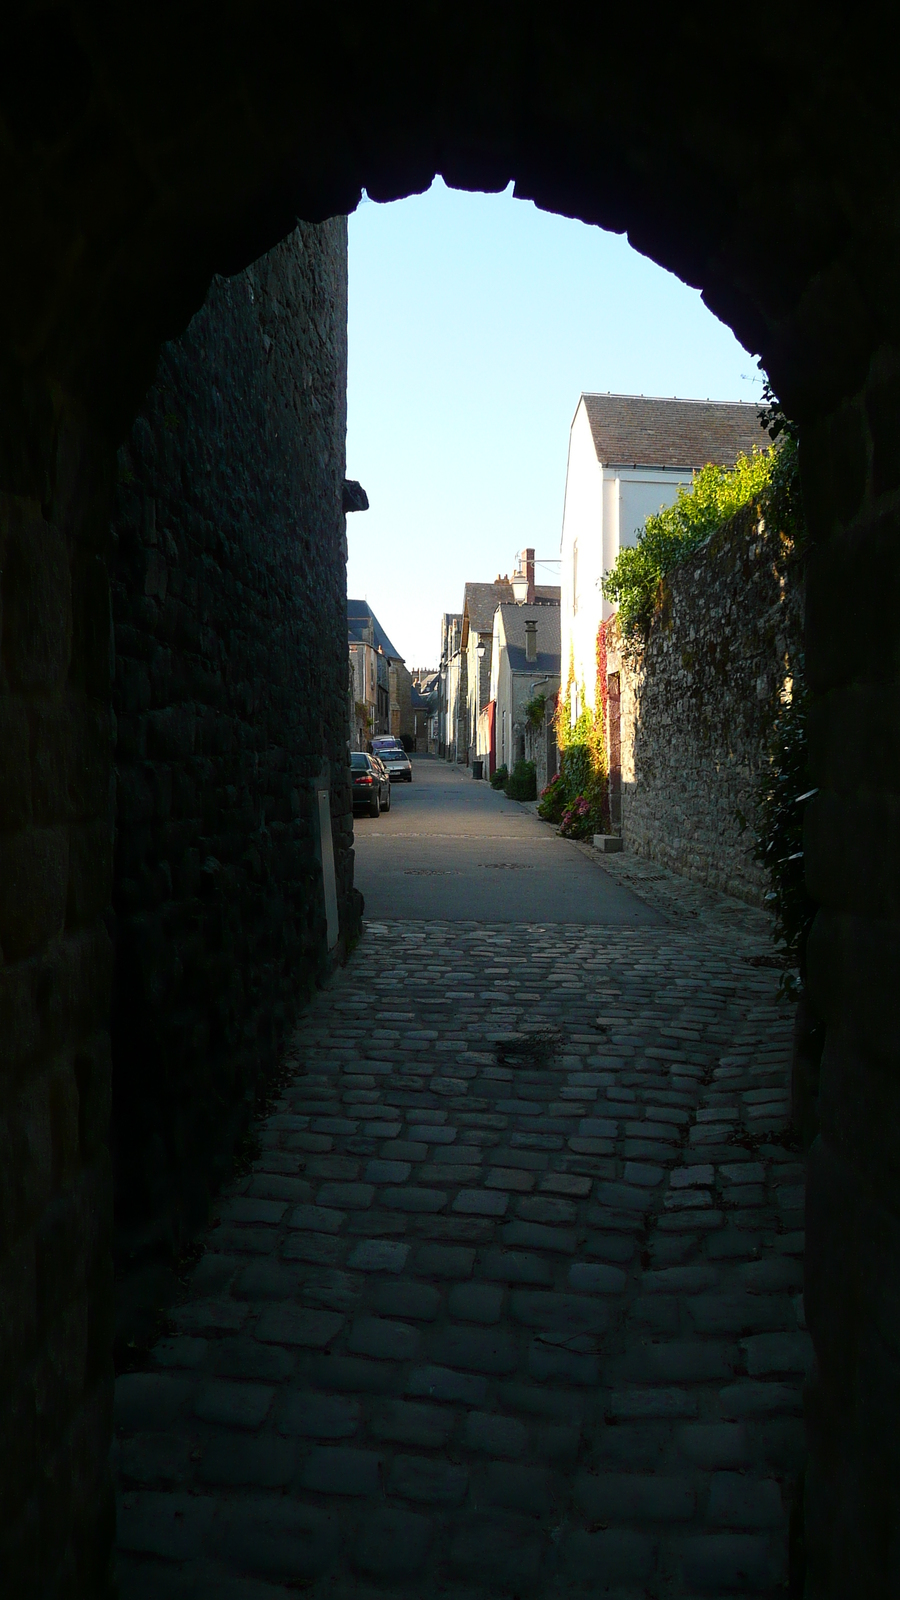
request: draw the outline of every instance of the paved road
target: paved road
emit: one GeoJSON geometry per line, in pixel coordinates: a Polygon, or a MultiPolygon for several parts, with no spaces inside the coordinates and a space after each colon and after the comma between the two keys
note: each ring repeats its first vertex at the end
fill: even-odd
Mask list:
{"type": "Polygon", "coordinates": [[[651,926],[660,924],[660,915],[589,860],[570,842],[560,838],[527,809],[434,758],[416,758],[412,785],[394,784],[391,811],[377,818],[359,817],[355,824],[357,858],[356,881],[365,898],[367,917],[432,919],[651,926]]]}
{"type": "MultiPolygon", "coordinates": [[[[294,1075],[260,1132],[253,1168],[226,1192],[187,1291],[148,1367],[117,1383],[121,1600],[294,1600],[299,1587],[320,1600],[593,1596],[783,1595],[788,1572],[788,1515],[803,1451],[800,1388],[810,1349],[801,1311],[802,1169],[783,1128],[790,1014],[774,1002],[775,974],[756,963],[759,917],[687,892],[681,913],[677,878],[656,876],[662,912],[650,926],[503,920],[499,908],[516,874],[499,872],[493,921],[434,919],[431,903],[419,918],[372,920],[350,964],[305,1013],[288,1056],[294,1075]]],[[[446,815],[436,799],[410,800],[419,817],[446,815]]],[[[438,778],[429,793],[455,796],[459,788],[438,778]]]]}

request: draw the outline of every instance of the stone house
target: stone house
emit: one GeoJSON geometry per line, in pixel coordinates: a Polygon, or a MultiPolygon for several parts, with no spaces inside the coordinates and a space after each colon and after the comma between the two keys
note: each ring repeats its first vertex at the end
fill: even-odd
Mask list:
{"type": "Polygon", "coordinates": [[[440,672],[440,699],[438,753],[448,761],[457,761],[460,757],[459,752],[466,749],[465,714],[467,695],[467,658],[461,647],[462,614],[444,613],[442,619],[440,672]]]}
{"type": "Polygon", "coordinates": [[[593,707],[595,694],[597,633],[600,623],[612,616],[614,608],[601,596],[600,580],[613,566],[621,549],[633,545],[647,517],[675,501],[680,487],[689,486],[695,473],[708,463],[732,467],[739,453],[749,454],[772,443],[760,424],[757,405],[609,394],[582,393],[570,430],[561,548],[562,625],[560,646],[565,679],[571,666],[574,676],[571,706],[573,721],[580,714],[582,694],[593,707]]]}
{"type": "Polygon", "coordinates": [[[401,708],[406,706],[406,717],[409,722],[408,697],[408,672],[402,659],[366,600],[347,599],[347,623],[351,660],[360,645],[366,647],[372,654],[366,657],[365,694],[359,698],[369,708],[370,734],[401,733],[401,708]]]}

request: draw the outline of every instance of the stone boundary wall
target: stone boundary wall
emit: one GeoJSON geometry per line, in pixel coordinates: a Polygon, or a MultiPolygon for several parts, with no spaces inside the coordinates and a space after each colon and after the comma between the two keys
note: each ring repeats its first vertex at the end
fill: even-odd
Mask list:
{"type": "Polygon", "coordinates": [[[780,531],[766,527],[755,506],[744,508],[688,560],[668,575],[647,639],[638,646],[621,640],[613,623],[607,633],[608,672],[620,671],[621,713],[622,829],[626,847],[688,877],[755,905],[761,905],[769,883],[753,857],[754,787],[767,760],[770,731],[780,700],[794,674],[802,647],[803,579],[800,561],[780,531]]]}
{"type": "Polygon", "coordinates": [[[239,277],[217,281],[183,337],[163,347],[153,388],[119,456],[113,576],[117,813],[114,879],[113,1123],[119,1345],[152,1334],[155,1311],[171,1296],[173,1260],[207,1218],[208,1201],[228,1167],[298,1007],[329,963],[314,786],[329,787],[343,947],[359,926],[360,897],[352,887],[352,835],[348,767],[345,529],[341,501],[345,464],[346,348],[346,222],[338,219],[318,226],[304,225],[239,277]]]}

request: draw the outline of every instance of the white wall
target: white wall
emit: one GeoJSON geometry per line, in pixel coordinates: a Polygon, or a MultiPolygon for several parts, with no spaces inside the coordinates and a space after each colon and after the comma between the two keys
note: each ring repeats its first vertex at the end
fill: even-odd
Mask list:
{"type": "Polygon", "coordinates": [[[680,484],[690,485],[692,473],[673,469],[645,467],[600,467],[587,414],[582,397],[571,426],[561,544],[561,692],[565,694],[571,655],[578,689],[583,684],[587,700],[593,705],[596,685],[596,638],[600,622],[614,614],[615,608],[602,598],[600,578],[613,567],[620,549],[636,544],[636,533],[649,515],[674,502],[680,484]]]}

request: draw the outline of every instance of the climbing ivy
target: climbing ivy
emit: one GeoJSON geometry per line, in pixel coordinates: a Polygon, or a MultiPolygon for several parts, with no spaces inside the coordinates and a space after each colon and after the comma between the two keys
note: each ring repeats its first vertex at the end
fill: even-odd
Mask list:
{"type": "MultiPolygon", "coordinates": [[[[795,458],[797,442],[786,434],[781,444],[770,450],[754,450],[750,456],[740,455],[733,470],[710,464],[695,474],[692,486],[680,488],[675,503],[650,516],[637,532],[635,546],[621,549],[614,565],[602,581],[603,596],[618,607],[618,625],[623,635],[647,631],[658,600],[660,585],[667,573],[691,554],[740,509],[755,499],[763,506],[781,456],[785,452],[795,458]]],[[[788,475],[796,476],[794,461],[788,475]]]]}
{"type": "MultiPolygon", "coordinates": [[[[608,772],[605,724],[606,679],[604,670],[601,682],[599,645],[595,707],[588,704],[584,684],[579,685],[578,697],[581,708],[576,719],[572,721],[573,702],[576,686],[574,654],[571,648],[565,693],[557,701],[556,732],[561,761],[561,781],[565,803],[560,818],[560,830],[575,837],[585,837],[596,832],[607,832],[609,827],[608,772]]],[[[605,637],[602,661],[605,669],[605,637]]]]}

